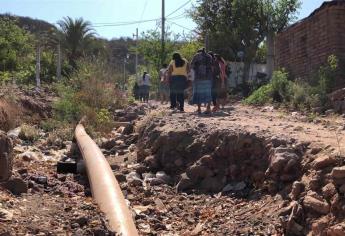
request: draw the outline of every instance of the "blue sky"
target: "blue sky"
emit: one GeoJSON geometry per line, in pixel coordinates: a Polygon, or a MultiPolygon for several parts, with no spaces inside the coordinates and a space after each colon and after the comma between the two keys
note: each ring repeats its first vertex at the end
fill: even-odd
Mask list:
{"type": "MultiPolygon", "coordinates": [[[[98,34],[102,37],[109,38],[125,36],[131,37],[138,26],[140,32],[156,28],[158,21],[153,20],[160,18],[161,14],[161,0],[0,0],[0,13],[10,13],[22,16],[28,16],[33,18],[42,19],[51,23],[55,23],[65,16],[70,16],[73,18],[81,17],[92,22],[96,28],[98,34]],[[152,20],[152,21],[123,26],[105,26],[99,23],[114,23],[135,21],[146,20],[152,20]]],[[[187,33],[195,27],[194,23],[183,14],[188,9],[197,1],[193,0],[182,8],[169,16],[167,23],[171,30],[176,33],[187,33]]],[[[322,4],[323,0],[302,0],[302,6],[299,15],[299,19],[303,18],[309,15],[313,10],[317,8],[322,4]]],[[[166,17],[188,1],[186,0],[166,0],[166,17]]]]}

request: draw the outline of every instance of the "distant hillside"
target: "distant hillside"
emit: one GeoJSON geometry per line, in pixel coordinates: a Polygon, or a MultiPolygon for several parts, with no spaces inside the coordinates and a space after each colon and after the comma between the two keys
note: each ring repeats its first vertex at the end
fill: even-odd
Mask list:
{"type": "Polygon", "coordinates": [[[56,27],[54,25],[42,20],[34,19],[27,17],[17,16],[9,14],[0,14],[0,19],[3,18],[9,18],[17,21],[18,26],[30,32],[31,33],[36,34],[41,31],[49,31],[52,29],[56,29],[56,27]]]}

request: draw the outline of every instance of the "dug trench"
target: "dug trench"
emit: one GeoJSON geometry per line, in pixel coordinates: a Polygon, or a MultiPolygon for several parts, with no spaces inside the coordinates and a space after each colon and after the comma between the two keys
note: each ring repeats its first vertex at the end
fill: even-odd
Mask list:
{"type": "Polygon", "coordinates": [[[135,215],[136,224],[141,234],[146,235],[312,235],[345,235],[344,221],[345,211],[344,188],[345,173],[343,159],[326,148],[316,147],[311,142],[301,141],[283,134],[279,136],[265,130],[254,132],[241,125],[223,125],[212,122],[220,118],[211,119],[200,117],[193,114],[178,114],[159,108],[136,122],[135,134],[138,138],[134,151],[123,156],[122,162],[109,160],[115,170],[116,175],[135,215]]]}

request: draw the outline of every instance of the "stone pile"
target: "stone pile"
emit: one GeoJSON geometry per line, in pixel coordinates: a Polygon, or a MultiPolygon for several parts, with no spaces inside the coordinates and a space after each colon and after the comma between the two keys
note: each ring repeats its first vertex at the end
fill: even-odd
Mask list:
{"type": "MultiPolygon", "coordinates": [[[[258,189],[263,193],[274,195],[278,193],[285,200],[279,211],[281,224],[285,231],[286,235],[307,235],[312,229],[314,235],[329,235],[334,236],[345,235],[344,224],[340,223],[345,219],[345,167],[340,157],[330,155],[321,148],[310,147],[310,143],[300,143],[296,140],[273,137],[259,132],[255,133],[247,132],[245,128],[227,129],[208,129],[207,125],[201,123],[197,124],[181,123],[173,120],[153,118],[140,131],[137,145],[138,151],[138,163],[137,173],[144,174],[140,181],[135,182],[142,186],[145,182],[145,173],[163,171],[172,179],[172,185],[176,186],[177,191],[211,193],[219,193],[242,197],[251,194],[253,188],[258,189]]],[[[148,178],[155,178],[155,174],[150,174],[148,178]]]]}
{"type": "MultiPolygon", "coordinates": [[[[260,134],[251,133],[240,129],[228,130],[209,130],[206,132],[201,132],[183,127],[166,126],[164,122],[153,119],[139,135],[138,152],[138,160],[148,169],[154,171],[163,170],[174,178],[178,191],[182,191],[190,189],[197,189],[203,192],[219,192],[230,188],[235,189],[245,181],[246,186],[262,187],[266,185],[271,193],[276,193],[280,188],[281,182],[285,183],[292,182],[299,177],[299,168],[301,160],[301,155],[300,151],[296,150],[285,140],[280,140],[275,137],[267,138],[260,134]]],[[[204,126],[200,124],[198,126],[202,128],[204,126]]]]}

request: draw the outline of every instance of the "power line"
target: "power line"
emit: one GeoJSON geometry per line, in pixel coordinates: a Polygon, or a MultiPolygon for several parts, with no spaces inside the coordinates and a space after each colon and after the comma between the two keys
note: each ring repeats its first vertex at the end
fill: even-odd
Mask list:
{"type": "Polygon", "coordinates": [[[137,24],[142,23],[151,22],[161,20],[158,18],[156,19],[145,20],[139,21],[122,22],[106,23],[99,23],[95,25],[92,26],[94,27],[109,27],[124,26],[137,24]]]}
{"type": "Polygon", "coordinates": [[[192,1],[193,0],[188,0],[188,1],[175,10],[166,16],[168,17],[172,15],[176,12],[183,8],[184,7],[192,1]]]}
{"type": "MultiPolygon", "coordinates": [[[[156,22],[161,20],[161,18],[157,18],[153,19],[144,20],[136,21],[122,21],[109,23],[103,22],[105,23],[92,23],[93,27],[108,27],[124,26],[136,24],[143,23],[152,22],[156,21],[156,22]]],[[[184,14],[181,14],[181,15],[174,17],[170,18],[166,18],[166,20],[177,20],[185,17],[184,14]]]]}
{"type": "MultiPolygon", "coordinates": [[[[142,20],[146,10],[148,2],[148,0],[146,0],[144,6],[140,19],[140,21],[142,20]]],[[[139,22],[138,26],[139,28],[140,24],[139,22]]]]}
{"type": "Polygon", "coordinates": [[[169,18],[166,19],[170,20],[176,20],[186,18],[187,14],[183,13],[184,14],[181,14],[177,16],[169,18]]]}
{"type": "MultiPolygon", "coordinates": [[[[143,17],[147,7],[148,1],[149,0],[146,0],[140,20],[134,21],[124,21],[114,22],[96,23],[92,23],[93,27],[97,28],[102,27],[114,27],[131,25],[144,23],[158,21],[162,19],[158,18],[145,20],[142,20],[143,17]]],[[[191,2],[193,0],[188,0],[188,1],[169,14],[169,15],[164,18],[167,20],[176,20],[180,19],[185,18],[186,14],[184,13],[180,14],[180,15],[169,18],[167,18],[177,12],[191,2]]],[[[192,31],[192,30],[185,27],[174,22],[168,21],[182,28],[192,31]]]]}
{"type": "Polygon", "coordinates": [[[156,18],[154,19],[141,20],[125,21],[111,22],[95,23],[91,24],[94,25],[107,25],[112,24],[110,25],[117,24],[126,24],[133,23],[144,22],[153,21],[158,19],[160,18],[156,18]]]}
{"type": "Polygon", "coordinates": [[[180,27],[189,31],[196,32],[197,34],[196,30],[188,28],[175,22],[170,21],[169,19],[168,22],[175,25],[180,27]]]}

